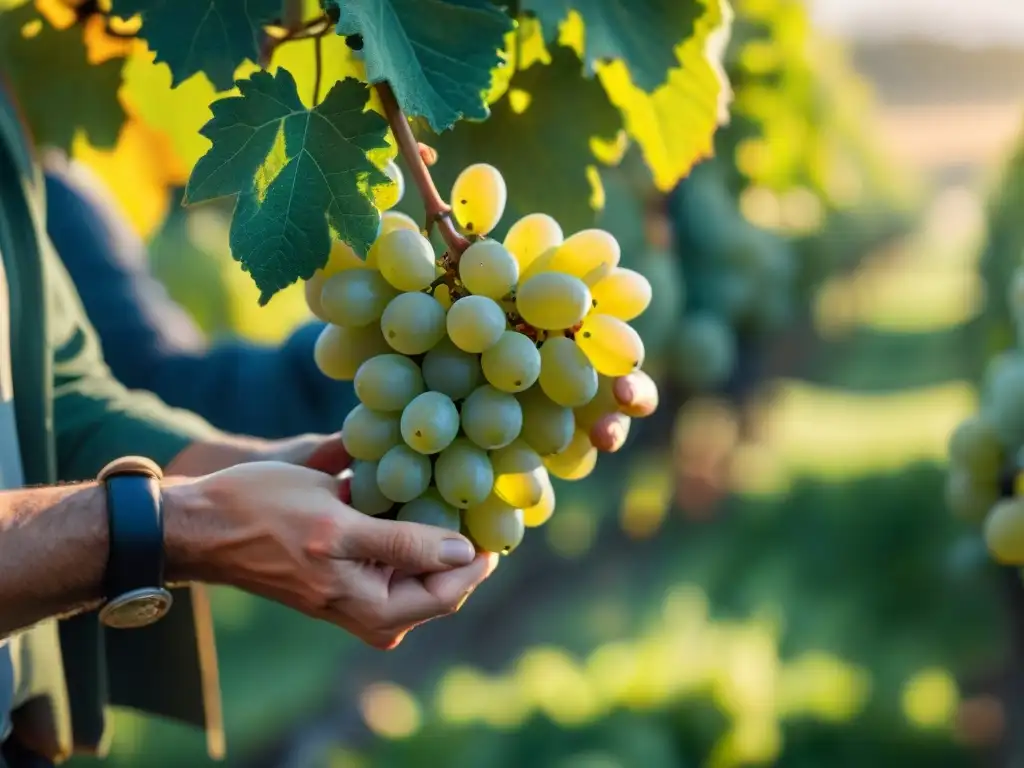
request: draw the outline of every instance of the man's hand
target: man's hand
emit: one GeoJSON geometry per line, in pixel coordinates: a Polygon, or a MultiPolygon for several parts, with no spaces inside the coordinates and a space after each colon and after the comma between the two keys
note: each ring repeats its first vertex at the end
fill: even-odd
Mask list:
{"type": "Polygon", "coordinates": [[[591,441],[597,449],[607,452],[614,452],[620,449],[628,436],[632,418],[643,418],[652,414],[658,406],[658,393],[656,385],[648,375],[639,371],[617,379],[613,385],[613,393],[619,409],[607,414],[598,420],[591,429],[591,441]]]}
{"type": "Polygon", "coordinates": [[[169,578],[227,584],[281,602],[311,616],[335,623],[376,648],[393,649],[410,629],[430,619],[455,612],[496,566],[497,555],[476,553],[471,543],[459,534],[436,527],[384,520],[363,515],[340,501],[340,482],[333,473],[275,462],[245,464],[193,481],[170,484],[165,490],[169,578]]]}

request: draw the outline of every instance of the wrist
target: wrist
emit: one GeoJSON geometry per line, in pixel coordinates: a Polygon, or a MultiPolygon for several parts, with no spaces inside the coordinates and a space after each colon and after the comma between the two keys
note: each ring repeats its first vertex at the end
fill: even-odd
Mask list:
{"type": "Polygon", "coordinates": [[[198,480],[182,478],[170,478],[164,480],[161,487],[163,498],[164,518],[165,574],[168,585],[200,581],[208,582],[217,581],[216,569],[207,549],[210,539],[208,532],[214,523],[216,508],[205,484],[198,480]]]}

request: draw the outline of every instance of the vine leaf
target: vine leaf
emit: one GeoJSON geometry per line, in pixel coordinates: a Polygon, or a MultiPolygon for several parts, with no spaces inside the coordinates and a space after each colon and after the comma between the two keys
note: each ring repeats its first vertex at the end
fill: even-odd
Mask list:
{"type": "Polygon", "coordinates": [[[461,118],[482,120],[489,114],[484,97],[491,80],[491,70],[500,64],[506,34],[513,29],[513,20],[490,0],[329,0],[325,1],[328,12],[337,15],[336,31],[341,35],[362,35],[367,77],[371,83],[386,81],[390,84],[403,111],[410,117],[424,117],[435,132],[446,130],[461,118]]]}
{"type": "Polygon", "coordinates": [[[81,132],[94,147],[109,148],[114,146],[127,117],[118,97],[118,91],[121,86],[124,58],[116,56],[96,64],[92,64],[80,25],[58,30],[39,13],[32,2],[0,13],[0,71],[8,77],[36,143],[70,152],[76,134],[81,132]]]}
{"type": "Polygon", "coordinates": [[[307,279],[327,262],[333,233],[363,256],[377,235],[380,215],[371,200],[375,187],[392,183],[366,155],[387,149],[387,123],[380,115],[364,109],[368,97],[365,85],[353,79],[336,82],[320,105],[308,110],[300,100],[294,78],[283,68],[272,74],[262,71],[236,83],[240,95],[220,99],[211,104],[212,118],[201,130],[213,145],[194,167],[186,189],[186,200],[190,203],[238,194],[230,235],[232,255],[253,278],[261,292],[260,305],[266,304],[275,293],[300,279],[307,279]]]}
{"type": "Polygon", "coordinates": [[[693,35],[696,22],[703,10],[697,0],[523,0],[520,10],[534,15],[540,21],[546,41],[558,40],[560,24],[574,12],[579,15],[585,29],[583,56],[587,74],[592,75],[598,62],[613,60],[622,61],[635,85],[649,93],[665,83],[669,70],[677,65],[675,51],[677,45],[693,35]]]}
{"type": "Polygon", "coordinates": [[[492,118],[482,123],[464,122],[445,134],[425,136],[423,140],[438,151],[440,162],[430,170],[443,194],[463,167],[475,162],[488,162],[501,170],[508,187],[510,201],[501,225],[506,225],[516,216],[538,211],[552,213],[568,233],[594,224],[595,212],[589,202],[592,191],[587,169],[597,163],[590,144],[593,137],[612,141],[623,127],[621,118],[598,81],[582,77],[582,63],[570,48],[558,46],[550,51],[550,65],[539,61],[513,75],[508,92],[492,105],[492,118]]]}
{"type": "Polygon", "coordinates": [[[686,4],[699,5],[703,10],[693,29],[693,34],[675,49],[675,66],[669,71],[667,81],[649,94],[635,82],[625,62],[617,61],[598,65],[598,75],[609,97],[622,113],[628,134],[638,143],[658,189],[667,192],[688,175],[695,164],[714,155],[714,133],[727,118],[731,91],[726,74],[721,64],[721,57],[731,29],[732,11],[726,0],[686,0],[686,4]]]}
{"type": "Polygon", "coordinates": [[[155,62],[167,62],[172,74],[173,88],[200,71],[204,72],[219,92],[232,88],[235,70],[247,60],[258,61],[262,28],[280,13],[281,0],[112,0],[112,14],[123,19],[141,15],[140,34],[156,54],[155,62]]]}

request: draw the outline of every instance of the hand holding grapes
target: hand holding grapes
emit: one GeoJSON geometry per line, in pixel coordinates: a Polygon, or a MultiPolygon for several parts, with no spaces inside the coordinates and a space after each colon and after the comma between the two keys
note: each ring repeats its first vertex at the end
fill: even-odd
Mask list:
{"type": "Polygon", "coordinates": [[[605,452],[614,452],[619,450],[627,439],[632,418],[643,418],[649,416],[658,408],[658,391],[656,385],[646,373],[637,371],[615,380],[612,385],[615,408],[599,418],[591,428],[590,437],[592,443],[599,450],[605,452]]]}
{"type": "Polygon", "coordinates": [[[457,610],[469,595],[495,568],[496,556],[476,553],[470,542],[457,533],[433,526],[379,519],[362,514],[341,501],[341,481],[329,473],[279,462],[252,462],[176,485],[170,495],[178,519],[186,518],[187,546],[169,542],[170,559],[178,574],[171,577],[232,585],[274,600],[342,627],[376,648],[392,648],[416,625],[457,610]]]}

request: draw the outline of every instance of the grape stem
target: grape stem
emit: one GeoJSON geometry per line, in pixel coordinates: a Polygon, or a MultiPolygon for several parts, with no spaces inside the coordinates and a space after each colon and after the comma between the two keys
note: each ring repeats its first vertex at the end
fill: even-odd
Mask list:
{"type": "Polygon", "coordinates": [[[453,266],[457,265],[462,253],[469,247],[470,243],[456,228],[451,218],[451,208],[441,197],[421,154],[420,147],[390,85],[386,82],[380,82],[374,86],[380,99],[384,112],[397,143],[399,151],[409,169],[410,174],[423,200],[428,222],[435,224],[448,248],[448,259],[453,266]]]}

